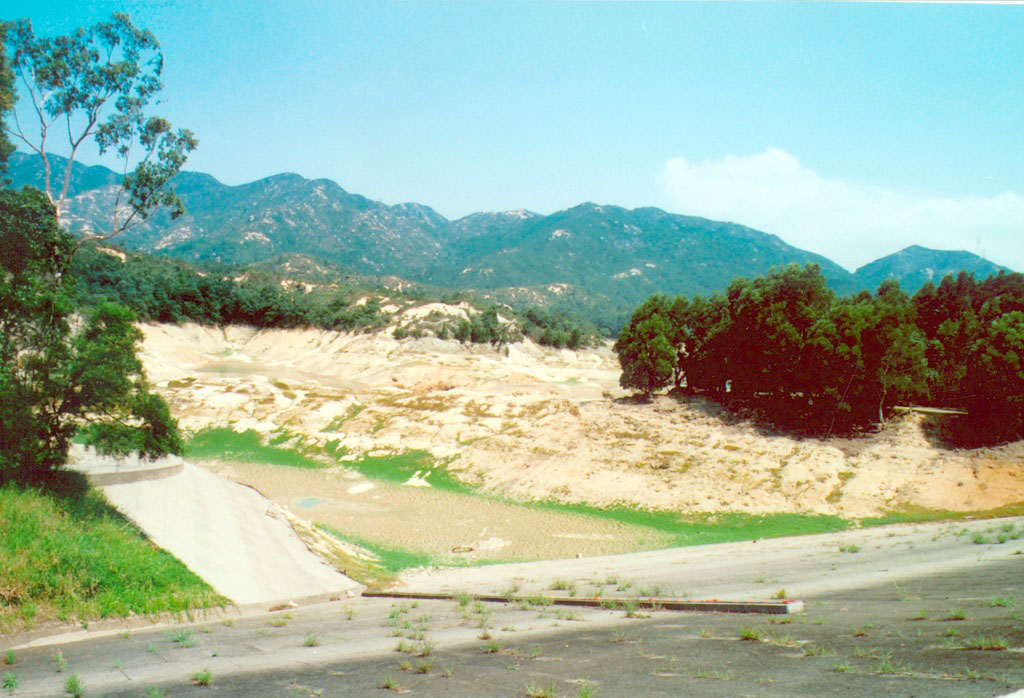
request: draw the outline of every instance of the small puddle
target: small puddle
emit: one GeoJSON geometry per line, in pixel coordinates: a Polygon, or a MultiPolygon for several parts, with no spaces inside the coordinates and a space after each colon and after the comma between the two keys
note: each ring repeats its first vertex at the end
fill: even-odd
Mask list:
{"type": "Polygon", "coordinates": [[[326,502],[326,499],[315,497],[306,497],[296,501],[295,504],[298,508],[307,509],[312,509],[326,502]]]}

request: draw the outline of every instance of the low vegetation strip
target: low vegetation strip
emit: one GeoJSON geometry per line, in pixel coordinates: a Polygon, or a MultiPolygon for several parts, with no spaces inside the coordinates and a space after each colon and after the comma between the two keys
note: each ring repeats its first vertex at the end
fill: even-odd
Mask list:
{"type": "Polygon", "coordinates": [[[212,607],[227,602],[174,557],[156,547],[106,503],[99,493],[91,490],[78,497],[59,497],[29,488],[9,486],[0,489],[0,633],[32,628],[47,623],[76,621],[212,607]]]}
{"type": "Polygon", "coordinates": [[[709,514],[688,514],[679,512],[648,510],[626,507],[601,508],[584,505],[545,501],[533,505],[554,510],[608,519],[629,525],[646,527],[671,536],[672,542],[670,547],[677,547],[752,540],[777,537],[832,532],[846,530],[850,523],[841,517],[829,515],[783,513],[759,514],[732,512],[709,514]]]}
{"type": "Polygon", "coordinates": [[[204,429],[198,432],[188,441],[185,452],[187,457],[195,459],[214,458],[228,459],[241,462],[262,463],[307,468],[318,468],[323,466],[293,448],[280,447],[273,444],[264,444],[259,434],[252,430],[237,432],[228,427],[204,429]]]}

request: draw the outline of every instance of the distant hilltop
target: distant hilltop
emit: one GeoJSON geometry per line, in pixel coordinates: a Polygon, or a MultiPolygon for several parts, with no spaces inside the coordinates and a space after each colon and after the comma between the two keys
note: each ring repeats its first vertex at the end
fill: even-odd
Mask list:
{"type": "MultiPolygon", "coordinates": [[[[498,300],[525,300],[607,318],[606,328],[614,330],[633,307],[654,292],[691,295],[723,290],[735,276],[755,277],[780,264],[816,262],[833,289],[842,294],[873,288],[891,277],[911,294],[927,281],[939,282],[944,275],[965,270],[980,278],[1006,269],[968,252],[939,251],[913,246],[863,266],[852,274],[823,256],[791,246],[775,235],[732,223],[674,214],[653,207],[633,209],[586,203],[545,216],[525,210],[477,213],[451,221],[424,204],[406,203],[390,206],[347,191],[330,179],[310,180],[296,174],[280,174],[237,186],[227,186],[206,173],[184,172],[173,183],[188,212],[175,221],[162,212],[116,239],[125,248],[192,260],[250,264],[289,254],[313,255],[357,274],[389,275],[450,288],[478,290],[498,300]]],[[[120,176],[104,167],[74,164],[66,219],[73,232],[102,232],[120,176]]],[[[38,156],[15,152],[9,172],[15,186],[42,184],[42,164],[38,156]]]]}

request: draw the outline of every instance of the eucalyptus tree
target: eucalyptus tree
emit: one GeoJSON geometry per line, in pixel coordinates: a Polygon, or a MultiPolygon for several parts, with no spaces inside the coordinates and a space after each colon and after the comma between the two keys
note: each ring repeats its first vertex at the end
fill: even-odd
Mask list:
{"type": "Polygon", "coordinates": [[[198,143],[191,130],[174,129],[167,119],[147,114],[148,107],[162,87],[163,55],[153,33],[135,27],[125,13],[114,13],[110,19],[62,36],[37,37],[28,18],[4,24],[5,40],[15,81],[15,94],[29,103],[28,109],[12,110],[12,117],[5,127],[6,133],[42,158],[44,173],[43,190],[55,208],[58,220],[64,215],[76,160],[84,143],[92,139],[101,154],[112,152],[122,163],[122,178],[111,206],[110,228],[94,231],[78,240],[109,239],[141,222],[157,209],[170,208],[173,218],[185,212],[181,200],[169,185],[198,143]],[[61,172],[55,172],[51,161],[52,147],[57,140],[63,141],[68,156],[61,172]]]}

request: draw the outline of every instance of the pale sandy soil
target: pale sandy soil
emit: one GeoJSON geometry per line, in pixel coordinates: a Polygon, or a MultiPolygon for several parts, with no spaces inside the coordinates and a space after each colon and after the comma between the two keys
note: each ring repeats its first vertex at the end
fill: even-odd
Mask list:
{"type": "Polygon", "coordinates": [[[681,404],[665,396],[643,406],[622,400],[615,355],[607,348],[577,352],[549,350],[525,341],[498,351],[429,338],[397,340],[385,333],[356,335],[316,330],[256,331],[251,328],[145,325],[144,360],[150,377],[187,430],[226,425],[270,434],[283,428],[319,443],[338,441],[352,455],[426,449],[466,481],[495,493],[528,499],[556,498],[599,505],[621,503],[682,511],[811,512],[861,517],[904,506],[978,511],[1024,501],[1024,442],[970,452],[937,448],[922,434],[920,417],[909,417],[870,437],[851,440],[802,439],[764,434],[748,423],[727,424],[705,403],[681,404]]]}
{"type": "Polygon", "coordinates": [[[508,504],[491,499],[430,490],[426,488],[368,482],[356,474],[340,472],[337,468],[327,472],[240,463],[197,461],[218,474],[253,487],[301,517],[327,525],[362,540],[383,541],[403,549],[428,553],[437,560],[455,563],[479,560],[535,560],[611,554],[666,545],[666,538],[635,527],[578,516],[508,504]]]}

